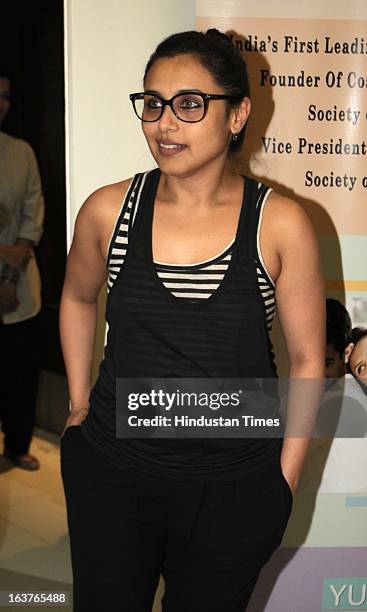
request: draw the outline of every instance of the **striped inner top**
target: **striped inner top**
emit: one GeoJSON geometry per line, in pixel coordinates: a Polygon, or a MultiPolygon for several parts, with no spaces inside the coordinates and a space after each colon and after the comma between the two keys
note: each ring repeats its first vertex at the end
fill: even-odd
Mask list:
{"type": "MultiPolygon", "coordinates": [[[[231,260],[235,239],[221,252],[212,258],[191,264],[173,264],[154,261],[157,274],[163,284],[175,297],[195,301],[206,299],[212,295],[219,286],[225,275],[231,260]]],[[[110,250],[110,257],[107,263],[109,273],[107,281],[107,293],[111,289],[125,260],[128,247],[128,232],[135,219],[143,183],[141,183],[138,194],[134,188],[128,201],[123,201],[117,218],[116,225],[121,218],[120,225],[116,234],[114,242],[110,250]]],[[[264,302],[268,329],[270,332],[276,307],[275,298],[275,285],[266,270],[260,251],[259,235],[263,210],[267,197],[271,191],[270,187],[264,196],[262,207],[260,211],[257,233],[255,266],[259,288],[264,302]]],[[[115,234],[116,224],[111,238],[115,234]]],[[[261,202],[259,198],[257,207],[261,202]]]]}

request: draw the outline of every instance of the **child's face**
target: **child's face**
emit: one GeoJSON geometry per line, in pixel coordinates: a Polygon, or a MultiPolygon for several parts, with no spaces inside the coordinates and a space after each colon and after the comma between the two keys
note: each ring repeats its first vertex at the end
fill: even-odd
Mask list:
{"type": "Polygon", "coordinates": [[[362,382],[367,384],[367,336],[365,336],[356,344],[350,356],[349,363],[350,369],[353,375],[362,382]]]}

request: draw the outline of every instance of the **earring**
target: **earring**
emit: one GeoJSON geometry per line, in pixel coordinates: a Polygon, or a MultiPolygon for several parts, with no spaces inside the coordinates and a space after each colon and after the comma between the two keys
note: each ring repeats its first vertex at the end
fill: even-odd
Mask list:
{"type": "Polygon", "coordinates": [[[232,139],[234,142],[238,141],[239,135],[238,133],[234,133],[233,135],[232,133],[232,139]]]}

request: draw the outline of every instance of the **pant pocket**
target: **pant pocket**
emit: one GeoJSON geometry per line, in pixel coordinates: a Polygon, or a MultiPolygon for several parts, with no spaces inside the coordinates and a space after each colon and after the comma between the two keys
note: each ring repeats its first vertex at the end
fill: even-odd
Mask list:
{"type": "Polygon", "coordinates": [[[69,425],[64,432],[60,439],[60,444],[73,430],[74,432],[76,428],[80,428],[81,426],[82,425],[72,424],[74,425],[69,425]]]}
{"type": "Polygon", "coordinates": [[[96,468],[94,455],[88,445],[82,437],[81,429],[81,425],[70,425],[66,430],[60,442],[60,470],[65,489],[72,489],[83,486],[87,489],[95,485],[95,472],[96,468]]]}
{"type": "Polygon", "coordinates": [[[207,551],[211,551],[213,559],[230,560],[237,560],[244,563],[249,559],[253,559],[254,567],[260,568],[278,546],[283,535],[288,517],[286,510],[283,485],[277,477],[277,470],[276,465],[260,474],[235,480],[222,487],[218,485],[206,489],[207,498],[204,502],[202,510],[201,523],[204,527],[202,532],[208,540],[206,545],[207,551]]]}
{"type": "Polygon", "coordinates": [[[280,462],[279,463],[279,467],[280,477],[284,491],[286,507],[290,515],[293,505],[294,497],[291,489],[290,486],[283,473],[280,462]]]}
{"type": "Polygon", "coordinates": [[[83,477],[84,472],[87,471],[93,470],[93,458],[91,458],[89,449],[82,438],[81,428],[80,425],[69,425],[66,430],[60,441],[60,461],[61,475],[63,479],[67,478],[69,481],[69,473],[72,479],[78,475],[83,477]]]}

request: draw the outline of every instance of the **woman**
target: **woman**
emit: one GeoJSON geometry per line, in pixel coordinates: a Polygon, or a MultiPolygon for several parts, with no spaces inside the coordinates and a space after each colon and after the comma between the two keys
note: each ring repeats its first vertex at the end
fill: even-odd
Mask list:
{"type": "Polygon", "coordinates": [[[272,377],[276,375],[269,335],[275,295],[291,364],[290,376],[297,378],[323,378],[324,359],[324,294],[316,238],[306,215],[298,204],[273,193],[264,185],[231,172],[228,157],[241,145],[250,108],[246,67],[241,56],[224,35],[212,29],[206,33],[182,32],[163,41],[149,60],[144,77],[144,90],[130,96],[158,169],[97,190],[80,208],[69,255],[60,314],[61,339],[68,376],[71,410],[61,442],[61,466],[67,504],[74,582],[74,610],[150,611],[161,573],[165,581],[163,612],[244,612],[261,568],[280,543],[285,530],[309,440],[305,438],[281,439],[163,439],[155,436],[121,437],[116,430],[116,378],[231,378],[272,377]],[[90,392],[90,375],[99,291],[109,271],[106,316],[109,334],[97,381],[90,392]]]}

